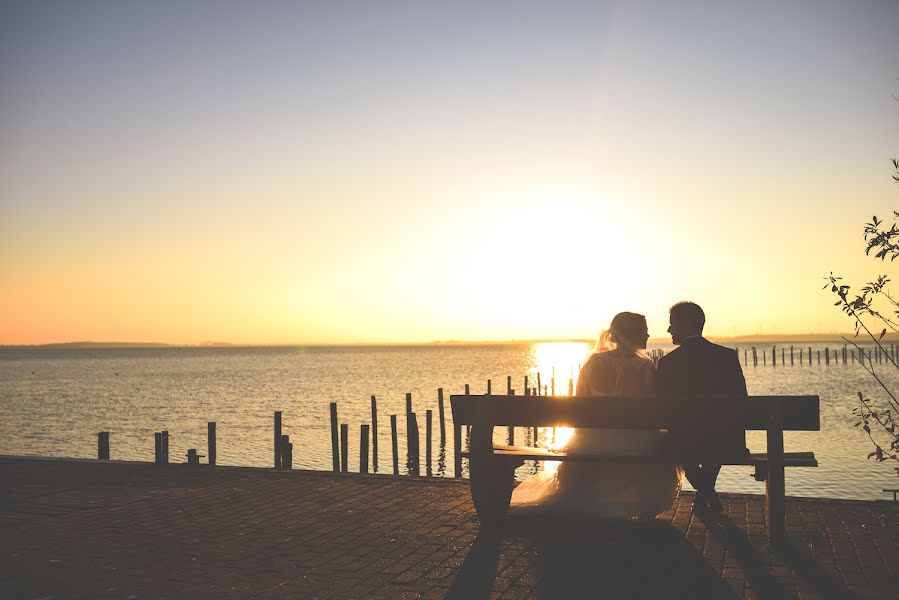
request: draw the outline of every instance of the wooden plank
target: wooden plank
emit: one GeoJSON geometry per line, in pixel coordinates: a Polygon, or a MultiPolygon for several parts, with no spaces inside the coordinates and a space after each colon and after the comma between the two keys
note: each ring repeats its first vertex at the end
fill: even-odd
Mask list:
{"type": "Polygon", "coordinates": [[[282,411],[274,411],[274,440],[273,444],[274,462],[274,468],[279,470],[282,466],[282,458],[280,450],[281,448],[282,424],[282,411]]]}
{"type": "Polygon", "coordinates": [[[486,418],[495,425],[518,426],[551,426],[617,428],[666,428],[672,424],[687,423],[694,429],[720,429],[724,420],[747,430],[765,430],[767,426],[767,408],[772,402],[780,406],[783,430],[820,431],[819,396],[771,396],[729,397],[722,396],[675,398],[651,397],[595,397],[484,395],[452,395],[451,402],[454,423],[470,425],[475,421],[477,407],[484,403],[486,418]]]}

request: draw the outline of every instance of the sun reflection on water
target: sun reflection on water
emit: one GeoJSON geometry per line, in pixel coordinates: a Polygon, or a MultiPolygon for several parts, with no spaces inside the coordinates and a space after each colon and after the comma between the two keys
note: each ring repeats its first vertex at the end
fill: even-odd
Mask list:
{"type": "MultiPolygon", "coordinates": [[[[541,382],[544,387],[539,393],[549,395],[563,396],[573,394],[577,386],[577,379],[581,366],[589,354],[592,344],[584,342],[547,342],[536,344],[532,347],[533,359],[532,377],[541,382]]],[[[556,450],[564,448],[574,435],[575,429],[567,427],[540,427],[538,431],[538,441],[537,446],[556,450]]],[[[557,461],[545,461],[544,470],[551,476],[561,463],[557,461]]]]}

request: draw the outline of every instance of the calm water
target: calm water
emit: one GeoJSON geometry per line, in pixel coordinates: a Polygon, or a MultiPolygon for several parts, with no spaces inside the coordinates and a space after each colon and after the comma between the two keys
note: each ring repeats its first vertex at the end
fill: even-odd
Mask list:
{"type": "MultiPolygon", "coordinates": [[[[0,454],[96,458],[96,431],[110,430],[113,459],[153,461],[155,431],[169,430],[172,461],[183,461],[188,448],[206,449],[206,421],[218,421],[218,464],[272,466],[272,413],[283,410],[284,430],[294,444],[294,468],[331,469],[329,403],[338,402],[340,421],[350,423],[349,451],[351,470],[359,470],[359,425],[371,421],[370,396],[377,395],[379,411],[379,471],[390,472],[390,414],[398,415],[401,461],[405,454],[405,394],[411,391],[423,438],[425,410],[434,410],[434,475],[452,474],[452,428],[447,422],[447,448],[441,448],[437,420],[437,387],[445,388],[447,420],[450,416],[449,394],[462,393],[467,382],[473,393],[483,393],[490,378],[497,393],[505,391],[507,374],[513,376],[513,387],[521,393],[524,375],[550,386],[554,372],[556,392],[564,395],[589,347],[580,343],[549,343],[524,345],[297,348],[39,349],[0,349],[0,454]]],[[[750,356],[744,369],[750,394],[818,394],[821,398],[822,431],[786,433],[786,450],[814,450],[821,466],[817,469],[791,469],[787,476],[788,495],[884,500],[882,489],[899,483],[889,463],[878,464],[865,458],[871,449],[862,432],[854,427],[851,413],[858,390],[879,399],[877,387],[857,363],[824,365],[822,345],[812,345],[814,352],[822,348],[822,363],[798,365],[788,366],[771,367],[770,346],[766,346],[768,365],[755,367],[750,356]]],[[[763,494],[765,485],[751,478],[749,468],[726,467],[719,480],[719,490],[763,494]]],[[[750,433],[748,442],[752,451],[764,451],[764,433],[750,433]]],[[[541,466],[531,464],[520,469],[520,478],[541,466]]],[[[899,387],[899,377],[883,368],[893,386],[899,387]]],[[[516,442],[529,439],[527,430],[516,431],[516,442]]],[[[497,442],[505,437],[505,428],[497,428],[497,442]]],[[[541,440],[550,436],[551,430],[540,430],[541,440]]],[[[420,442],[424,461],[425,441],[420,442]]]]}

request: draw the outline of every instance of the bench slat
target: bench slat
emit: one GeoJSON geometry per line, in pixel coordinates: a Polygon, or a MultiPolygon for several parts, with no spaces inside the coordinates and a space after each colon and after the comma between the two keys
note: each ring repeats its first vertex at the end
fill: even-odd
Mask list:
{"type": "Polygon", "coordinates": [[[683,424],[685,415],[689,415],[689,425],[698,429],[715,429],[724,419],[747,430],[767,430],[769,408],[776,406],[780,411],[784,430],[820,431],[819,396],[775,396],[675,398],[650,397],[522,396],[489,395],[452,395],[451,402],[454,423],[458,425],[473,425],[480,415],[495,425],[510,426],[555,426],[592,428],[654,428],[665,429],[674,424],[683,424]]]}
{"type": "MultiPolygon", "coordinates": [[[[677,457],[660,455],[652,456],[641,456],[582,454],[538,448],[520,446],[500,445],[496,444],[494,448],[494,456],[512,458],[523,460],[544,460],[631,464],[681,464],[681,462],[694,462],[695,458],[682,457],[684,461],[676,460],[677,457]]],[[[784,456],[784,466],[791,467],[817,467],[818,463],[813,452],[786,452],[784,456]]],[[[767,453],[755,453],[744,457],[720,460],[720,464],[733,465],[754,465],[767,462],[767,453]]],[[[470,450],[463,450],[462,456],[468,458],[470,454],[470,450]]],[[[716,458],[714,462],[718,463],[720,459],[716,458]]]]}

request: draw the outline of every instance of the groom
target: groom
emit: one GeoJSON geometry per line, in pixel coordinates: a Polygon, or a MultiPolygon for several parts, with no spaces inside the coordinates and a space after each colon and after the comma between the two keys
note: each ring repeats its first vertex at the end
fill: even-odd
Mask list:
{"type": "MultiPolygon", "coordinates": [[[[713,343],[701,336],[706,318],[701,307],[693,302],[678,302],[670,308],[670,326],[668,331],[676,348],[659,360],[657,371],[658,395],[674,397],[709,396],[747,396],[746,384],[736,351],[713,343]]],[[[721,513],[722,505],[714,488],[721,464],[684,464],[684,468],[687,479],[697,491],[693,507],[696,514],[721,513]]],[[[700,440],[700,444],[746,453],[744,431],[724,426],[719,430],[709,434],[707,439],[700,440]]],[[[689,440],[689,432],[684,432],[678,440],[677,432],[673,431],[676,440],[695,445],[697,440],[689,440]]]]}

